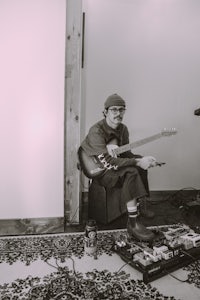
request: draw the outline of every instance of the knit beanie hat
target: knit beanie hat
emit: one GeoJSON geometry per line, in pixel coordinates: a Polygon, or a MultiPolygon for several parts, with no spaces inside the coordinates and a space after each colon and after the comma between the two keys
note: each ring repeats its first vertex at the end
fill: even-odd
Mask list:
{"type": "Polygon", "coordinates": [[[106,100],[104,104],[105,109],[107,109],[111,106],[126,106],[125,102],[119,95],[115,93],[115,94],[110,95],[106,100]]]}

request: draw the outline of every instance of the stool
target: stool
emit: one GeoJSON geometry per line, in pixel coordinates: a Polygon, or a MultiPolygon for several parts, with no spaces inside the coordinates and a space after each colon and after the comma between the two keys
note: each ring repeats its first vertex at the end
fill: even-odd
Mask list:
{"type": "Polygon", "coordinates": [[[88,200],[88,217],[94,219],[98,222],[103,224],[107,224],[113,221],[119,217],[126,212],[126,205],[123,200],[121,196],[122,187],[120,187],[106,188],[100,185],[97,180],[93,179],[89,187],[88,200]]]}

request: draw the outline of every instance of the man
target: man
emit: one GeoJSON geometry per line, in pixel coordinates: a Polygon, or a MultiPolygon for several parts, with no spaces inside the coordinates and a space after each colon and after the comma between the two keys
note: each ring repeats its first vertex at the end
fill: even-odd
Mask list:
{"type": "MultiPolygon", "coordinates": [[[[129,143],[129,133],[127,127],[122,122],[126,108],[126,104],[122,97],[117,94],[113,94],[107,98],[104,104],[104,118],[91,127],[88,134],[80,146],[88,156],[94,156],[98,158],[106,171],[96,178],[100,184],[106,187],[122,186],[122,196],[126,204],[128,213],[128,218],[127,229],[130,236],[143,241],[149,241],[153,240],[154,236],[153,232],[146,228],[140,221],[138,217],[139,213],[138,209],[138,205],[145,197],[149,195],[149,189],[147,175],[147,169],[156,165],[156,161],[154,157],[150,156],[146,156],[134,155],[130,150],[116,157],[110,151],[108,145],[113,139],[117,140],[118,147],[129,143]]],[[[153,212],[142,209],[142,214],[148,217],[153,217],[153,212]]]]}

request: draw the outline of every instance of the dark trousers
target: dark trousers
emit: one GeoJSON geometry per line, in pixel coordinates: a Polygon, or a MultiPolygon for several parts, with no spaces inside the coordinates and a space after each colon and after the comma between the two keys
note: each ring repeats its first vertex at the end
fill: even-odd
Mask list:
{"type": "Polygon", "coordinates": [[[129,167],[124,167],[117,170],[109,170],[104,173],[101,177],[97,178],[98,183],[101,185],[105,187],[116,187],[114,186],[122,187],[122,195],[123,199],[126,203],[131,200],[135,198],[141,198],[149,195],[148,175],[147,171],[135,166],[127,166],[129,167]]]}

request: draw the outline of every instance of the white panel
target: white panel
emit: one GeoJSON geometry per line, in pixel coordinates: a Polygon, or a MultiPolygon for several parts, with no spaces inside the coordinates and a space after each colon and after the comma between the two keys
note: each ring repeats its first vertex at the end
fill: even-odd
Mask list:
{"type": "Polygon", "coordinates": [[[0,38],[1,42],[0,55],[0,136],[1,143],[0,158],[0,219],[13,218],[50,217],[63,216],[64,196],[63,177],[64,159],[63,155],[64,131],[64,71],[65,49],[65,17],[66,9],[64,0],[14,0],[0,1],[0,38]]]}

